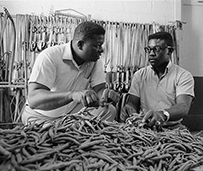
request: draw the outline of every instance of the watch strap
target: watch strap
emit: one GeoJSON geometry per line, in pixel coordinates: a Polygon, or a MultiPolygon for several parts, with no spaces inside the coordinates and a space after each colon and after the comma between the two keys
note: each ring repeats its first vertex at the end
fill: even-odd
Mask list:
{"type": "Polygon", "coordinates": [[[158,110],[161,111],[162,111],[164,115],[165,117],[166,115],[166,119],[165,122],[166,122],[170,119],[170,115],[169,112],[163,109],[158,110]]]}

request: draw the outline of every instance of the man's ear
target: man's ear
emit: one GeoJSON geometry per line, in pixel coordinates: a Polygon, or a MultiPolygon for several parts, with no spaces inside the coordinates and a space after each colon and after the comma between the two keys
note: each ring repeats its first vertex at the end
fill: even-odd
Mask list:
{"type": "Polygon", "coordinates": [[[85,42],[81,40],[80,39],[77,43],[78,48],[81,50],[82,50],[84,43],[85,42]]]}
{"type": "Polygon", "coordinates": [[[174,49],[171,47],[169,48],[168,49],[168,55],[171,55],[172,54],[174,49]]]}

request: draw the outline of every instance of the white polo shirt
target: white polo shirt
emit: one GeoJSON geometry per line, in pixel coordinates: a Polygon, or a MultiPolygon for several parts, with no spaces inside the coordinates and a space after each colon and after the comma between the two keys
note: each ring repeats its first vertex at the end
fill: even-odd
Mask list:
{"type": "Polygon", "coordinates": [[[174,105],[176,104],[175,100],[178,95],[185,94],[189,95],[193,97],[194,97],[194,81],[193,77],[190,72],[189,72],[182,68],[177,65],[176,65],[171,62],[170,61],[165,71],[165,73],[160,79],[154,71],[151,66],[149,66],[142,68],[136,72],[135,73],[132,80],[131,86],[128,93],[136,96],[140,98],[141,105],[141,109],[143,112],[147,112],[148,110],[152,110],[156,111],[160,109],[166,109],[170,108],[174,105]]]}
{"type": "MultiPolygon", "coordinates": [[[[105,75],[103,69],[103,62],[99,59],[96,63],[92,62],[85,63],[79,67],[73,59],[73,57],[70,44],[72,43],[70,41],[69,43],[55,46],[48,48],[43,51],[38,55],[32,70],[30,77],[29,82],[36,82],[44,85],[48,87],[51,91],[58,92],[64,92],[76,90],[82,90],[86,89],[88,85],[93,87],[101,83],[105,83],[105,75]]],[[[70,109],[71,103],[54,110],[47,111],[39,110],[34,110],[42,114],[52,117],[58,116],[62,114],[67,113],[70,109]]]]}

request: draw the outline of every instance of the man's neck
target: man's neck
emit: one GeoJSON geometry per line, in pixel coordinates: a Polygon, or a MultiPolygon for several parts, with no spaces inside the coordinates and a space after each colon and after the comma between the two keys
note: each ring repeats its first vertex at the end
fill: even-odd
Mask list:
{"type": "Polygon", "coordinates": [[[164,75],[166,69],[169,62],[169,61],[166,63],[165,63],[158,67],[153,67],[155,71],[159,78],[161,78],[162,75],[164,75]]]}
{"type": "Polygon", "coordinates": [[[73,59],[79,67],[80,66],[85,62],[82,58],[81,58],[78,56],[73,47],[72,41],[71,43],[71,49],[73,57],[73,59]]]}

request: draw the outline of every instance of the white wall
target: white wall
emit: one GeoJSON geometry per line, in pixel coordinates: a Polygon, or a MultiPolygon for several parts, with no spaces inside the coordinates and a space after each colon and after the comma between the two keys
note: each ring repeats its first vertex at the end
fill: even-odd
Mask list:
{"type": "Polygon", "coordinates": [[[183,6],[182,9],[182,20],[186,22],[182,34],[182,51],[181,64],[195,76],[202,77],[203,75],[203,21],[202,17],[203,13],[203,3],[198,3],[198,1],[196,0],[192,0],[188,1],[184,0],[183,6]]]}
{"type": "MultiPolygon", "coordinates": [[[[0,0],[0,7],[5,6],[11,14],[31,14],[33,13],[38,15],[42,13],[47,16],[52,11],[64,9],[69,9],[71,8],[80,12],[86,15],[90,14],[92,19],[106,20],[115,21],[131,22],[146,23],[152,23],[153,21],[162,24],[167,24],[171,21],[176,20],[176,12],[175,5],[179,0],[135,0],[127,1],[125,0],[121,1],[115,0],[111,1],[93,0],[92,1],[86,0],[81,1],[77,0],[0,0]]],[[[0,12],[4,10],[0,8],[0,12]]]]}

